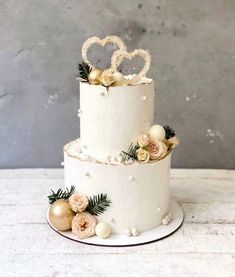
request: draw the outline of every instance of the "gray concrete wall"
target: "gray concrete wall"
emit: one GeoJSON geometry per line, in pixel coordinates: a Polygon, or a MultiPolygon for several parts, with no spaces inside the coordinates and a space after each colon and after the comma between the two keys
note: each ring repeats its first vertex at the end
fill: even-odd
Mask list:
{"type": "MultiPolygon", "coordinates": [[[[125,0],[111,1],[106,0],[86,1],[66,0],[62,1],[48,0],[0,0],[0,168],[31,167],[59,167],[62,160],[62,148],[65,143],[79,136],[79,124],[77,113],[79,99],[78,84],[75,79],[77,72],[76,67],[81,58],[80,50],[83,40],[92,35],[105,36],[109,34],[119,34],[126,42],[129,49],[140,48],[148,48],[153,56],[151,69],[149,75],[157,81],[156,113],[157,123],[173,125],[182,141],[182,145],[174,152],[173,167],[200,168],[235,168],[235,39],[235,0],[165,0],[159,1],[149,0],[129,1],[125,0]]],[[[99,60],[100,50],[93,58],[99,60]]]]}

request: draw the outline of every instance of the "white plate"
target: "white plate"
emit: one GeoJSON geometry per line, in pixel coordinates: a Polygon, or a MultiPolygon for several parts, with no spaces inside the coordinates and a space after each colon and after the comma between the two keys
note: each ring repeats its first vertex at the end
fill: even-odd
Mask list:
{"type": "Polygon", "coordinates": [[[49,218],[49,210],[48,208],[47,219],[48,223],[53,230],[64,237],[77,242],[93,245],[100,246],[117,246],[115,247],[134,246],[154,242],[158,240],[162,239],[170,235],[176,231],[181,225],[183,221],[184,217],[183,210],[176,201],[172,200],[171,199],[170,204],[169,212],[173,215],[173,219],[167,226],[161,225],[154,229],[141,233],[137,236],[133,236],[129,237],[123,234],[114,234],[110,236],[110,237],[106,239],[102,239],[95,236],[85,239],[80,240],[70,231],[63,232],[58,230],[51,225],[49,218]]]}

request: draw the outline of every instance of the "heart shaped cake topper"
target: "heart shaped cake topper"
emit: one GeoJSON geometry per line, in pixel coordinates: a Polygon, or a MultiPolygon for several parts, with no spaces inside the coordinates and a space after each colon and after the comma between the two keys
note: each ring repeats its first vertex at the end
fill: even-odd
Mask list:
{"type": "Polygon", "coordinates": [[[122,62],[124,58],[126,58],[130,60],[135,57],[140,56],[144,59],[144,65],[140,72],[137,74],[133,76],[133,78],[127,80],[126,83],[129,85],[134,85],[140,81],[143,77],[145,77],[150,67],[151,62],[151,58],[149,52],[145,50],[141,49],[136,49],[132,52],[129,52],[125,50],[116,50],[113,54],[111,61],[111,69],[113,72],[117,72],[118,70],[118,68],[122,62]]]}
{"type": "Polygon", "coordinates": [[[87,56],[88,49],[94,44],[98,44],[103,47],[107,45],[108,44],[115,44],[119,49],[124,50],[126,49],[125,43],[123,41],[120,37],[116,36],[108,36],[103,39],[101,39],[97,37],[94,36],[89,38],[83,43],[82,50],[82,57],[85,63],[88,63],[90,66],[95,67],[90,62],[87,56]]]}

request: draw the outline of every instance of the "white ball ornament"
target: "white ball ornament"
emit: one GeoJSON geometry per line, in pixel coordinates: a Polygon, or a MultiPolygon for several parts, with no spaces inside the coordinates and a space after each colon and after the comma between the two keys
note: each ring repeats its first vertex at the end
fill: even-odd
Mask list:
{"type": "Polygon", "coordinates": [[[161,223],[164,225],[168,225],[169,222],[168,221],[166,218],[163,218],[161,223]]]}
{"type": "Polygon", "coordinates": [[[173,215],[170,213],[168,215],[172,221],[173,218],[173,215]]]}
{"type": "Polygon", "coordinates": [[[139,234],[138,230],[136,228],[132,228],[131,232],[133,236],[138,236],[139,234]]]}
{"type": "Polygon", "coordinates": [[[165,138],[165,129],[160,125],[154,125],[150,128],[149,133],[149,135],[151,139],[151,140],[155,141],[153,140],[158,140],[163,141],[165,138]]]}
{"type": "Polygon", "coordinates": [[[111,226],[107,223],[103,222],[99,222],[96,226],[95,229],[95,231],[96,235],[100,238],[104,238],[102,239],[109,237],[111,233],[111,226]]]}
{"type": "Polygon", "coordinates": [[[125,232],[125,233],[129,238],[132,234],[131,230],[127,229],[125,232]]]}
{"type": "Polygon", "coordinates": [[[166,215],[165,217],[168,221],[169,223],[171,220],[171,219],[169,215],[166,215]]]}

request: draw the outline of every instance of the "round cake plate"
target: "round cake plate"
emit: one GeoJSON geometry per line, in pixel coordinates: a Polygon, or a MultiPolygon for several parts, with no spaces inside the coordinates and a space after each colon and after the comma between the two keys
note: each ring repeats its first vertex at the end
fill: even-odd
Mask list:
{"type": "Polygon", "coordinates": [[[129,246],[135,246],[149,243],[154,242],[167,237],[175,232],[181,225],[183,221],[184,217],[183,210],[176,201],[172,200],[170,202],[169,214],[170,212],[173,216],[173,220],[167,225],[161,225],[154,229],[141,233],[137,236],[133,236],[129,237],[124,234],[112,234],[108,239],[102,239],[96,236],[91,237],[87,239],[79,239],[69,231],[63,232],[58,230],[51,225],[49,218],[49,210],[48,208],[47,219],[48,223],[53,230],[62,236],[71,240],[81,243],[98,246],[122,247],[129,246]]]}

